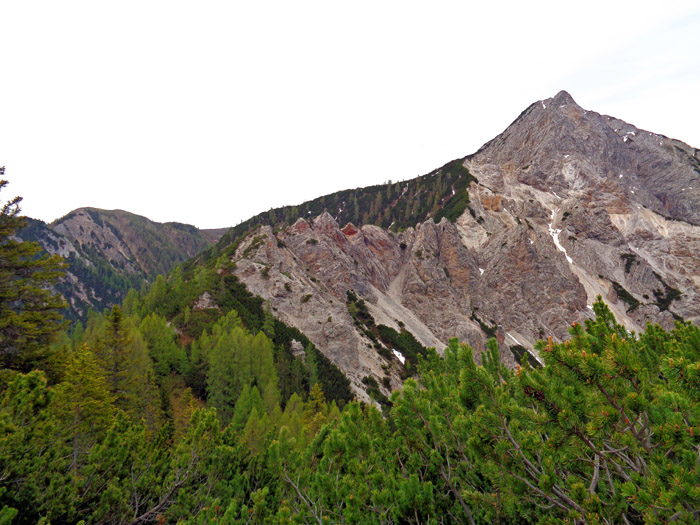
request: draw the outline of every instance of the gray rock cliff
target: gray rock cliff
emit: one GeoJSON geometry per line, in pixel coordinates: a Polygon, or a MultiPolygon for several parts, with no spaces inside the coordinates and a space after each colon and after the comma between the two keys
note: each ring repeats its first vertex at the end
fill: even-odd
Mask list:
{"type": "Polygon", "coordinates": [[[501,134],[463,162],[478,181],[468,186],[469,208],[454,222],[428,220],[398,233],[371,225],[339,225],[328,212],[275,231],[266,225],[243,241],[234,255],[237,276],[255,293],[270,301],[276,316],[302,330],[325,354],[349,376],[359,397],[366,398],[361,380],[366,375],[381,377],[389,368],[392,388],[399,386],[398,359],[386,360],[375,350],[347,311],[346,290],[352,290],[365,300],[376,322],[393,327],[405,326],[422,344],[442,349],[453,336],[481,351],[491,329],[501,344],[502,360],[513,367],[519,358],[509,348],[524,347],[536,357],[536,340],[552,334],[559,339],[566,338],[569,325],[593,317],[591,305],[600,294],[627,329],[639,331],[650,321],[670,328],[676,318],[700,323],[700,151],[685,144],[638,128],[617,119],[580,108],[566,91],[531,105],[501,134]]]}

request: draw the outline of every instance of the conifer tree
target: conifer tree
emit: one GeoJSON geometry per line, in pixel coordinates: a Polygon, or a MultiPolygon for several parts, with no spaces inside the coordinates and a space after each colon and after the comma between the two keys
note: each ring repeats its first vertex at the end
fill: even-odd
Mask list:
{"type": "Polygon", "coordinates": [[[243,440],[254,455],[258,455],[262,452],[266,437],[268,433],[272,428],[272,424],[269,418],[265,412],[253,407],[245,427],[242,432],[243,440]]]}
{"type": "Polygon", "coordinates": [[[71,450],[71,470],[76,477],[81,463],[81,457],[88,453],[94,443],[98,441],[110,426],[113,413],[113,396],[109,391],[106,380],[94,354],[86,345],[81,345],[77,349],[68,351],[64,359],[62,374],[64,380],[55,387],[52,408],[52,413],[60,422],[61,431],[71,450]]]}
{"type": "Polygon", "coordinates": [[[5,391],[0,403],[0,508],[13,509],[22,511],[21,517],[29,522],[38,520],[39,513],[45,502],[44,496],[48,483],[54,483],[59,486],[68,484],[66,462],[61,459],[67,455],[65,449],[53,439],[55,426],[48,409],[51,397],[45,374],[39,371],[33,371],[27,374],[16,374],[5,391]],[[57,460],[60,468],[56,469],[57,460]]]}
{"type": "Polygon", "coordinates": [[[273,340],[275,336],[274,325],[274,317],[272,313],[271,305],[270,301],[265,301],[264,312],[264,320],[262,328],[262,332],[271,340],[273,340]]]}
{"type": "Polygon", "coordinates": [[[229,423],[233,414],[236,402],[244,386],[250,384],[252,380],[250,352],[250,338],[241,327],[236,327],[232,330],[221,333],[209,355],[209,359],[207,379],[207,399],[216,410],[224,425],[229,423]]]}
{"type": "Polygon", "coordinates": [[[89,320],[85,338],[87,343],[96,350],[96,355],[105,375],[110,391],[115,398],[115,405],[136,421],[145,418],[149,431],[155,432],[162,421],[162,413],[159,393],[145,343],[132,318],[127,319],[123,317],[119,306],[114,306],[107,318],[93,318],[89,320]]]}
{"type": "Polygon", "coordinates": [[[239,431],[243,429],[250,415],[252,409],[251,390],[249,385],[245,385],[238,397],[230,424],[232,428],[239,431]]]}
{"type": "Polygon", "coordinates": [[[144,338],[148,348],[148,353],[154,364],[154,371],[158,376],[162,377],[168,374],[172,371],[177,371],[184,372],[186,365],[186,356],[181,346],[176,343],[174,329],[168,325],[165,318],[154,313],[151,313],[140,322],[139,329],[144,338]]]}
{"type": "MultiPolygon", "coordinates": [[[[26,219],[19,215],[21,198],[17,197],[3,204],[0,214],[0,368],[28,371],[35,367],[42,368],[46,366],[48,347],[64,323],[59,310],[66,305],[60,295],[56,295],[49,289],[61,277],[64,264],[59,256],[40,255],[41,249],[38,243],[16,241],[12,237],[26,224],[26,219]]],[[[0,191],[8,184],[6,180],[0,180],[0,191]]],[[[0,177],[5,174],[3,166],[0,170],[0,177]]]]}
{"type": "Polygon", "coordinates": [[[314,435],[321,427],[326,419],[328,407],[325,397],[318,383],[314,384],[309,393],[309,399],[306,404],[304,418],[304,423],[309,434],[314,435]]]}

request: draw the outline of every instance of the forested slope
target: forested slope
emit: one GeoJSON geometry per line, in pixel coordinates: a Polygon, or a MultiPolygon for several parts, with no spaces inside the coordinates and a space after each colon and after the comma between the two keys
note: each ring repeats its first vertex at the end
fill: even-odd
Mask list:
{"type": "Polygon", "coordinates": [[[384,184],[345,190],[326,195],[297,205],[280,207],[259,214],[235,226],[222,236],[218,243],[204,252],[198,261],[207,261],[224,254],[232,254],[239,241],[247,234],[252,232],[262,225],[268,225],[274,228],[292,225],[299,218],[307,219],[316,217],[328,211],[342,227],[349,222],[357,226],[371,224],[396,231],[400,231],[432,217],[437,223],[444,217],[453,221],[468,208],[469,197],[465,190],[474,179],[463,165],[464,159],[456,159],[426,175],[400,182],[388,182],[384,184]]]}
{"type": "Polygon", "coordinates": [[[514,371],[500,365],[495,340],[478,366],[470,349],[454,340],[441,358],[435,353],[422,363],[418,377],[392,396],[393,406],[384,418],[376,408],[352,401],[340,411],[314,386],[306,402],[293,393],[284,409],[271,402],[265,335],[245,336],[234,314],[217,325],[232,338],[246,338],[262,359],[246,369],[255,384],[243,387],[235,404],[228,404],[224,389],[216,392],[225,404],[215,408],[188,408],[190,422],[176,432],[163,414],[146,408],[155,404],[157,388],[144,378],[133,384],[139,400],[115,394],[110,385],[119,379],[100,366],[100,355],[119,338],[117,312],[85,333],[84,344],[66,354],[60,381],[52,385],[41,371],[16,376],[6,389],[0,409],[3,517],[15,516],[15,523],[32,523],[44,516],[55,522],[136,523],[144,522],[191,523],[383,522],[388,523],[463,522],[626,522],[693,521],[700,510],[700,474],[697,459],[700,391],[696,388],[700,369],[700,329],[681,322],[671,333],[651,324],[643,334],[630,334],[616,323],[603,303],[596,303],[596,320],[571,328],[571,338],[563,343],[543,342],[539,347],[547,365],[539,370],[524,366],[514,371]]]}
{"type": "MultiPolygon", "coordinates": [[[[595,318],[572,326],[565,342],[539,341],[536,347],[546,366],[532,369],[526,359],[514,371],[500,363],[498,344],[493,338],[477,363],[471,348],[453,339],[442,355],[417,349],[411,363],[417,377],[408,379],[380,412],[376,407],[349,399],[348,381],[297,331],[283,324],[233,276],[225,259],[213,268],[200,267],[186,279],[179,271],[157,279],[147,292],[130,292],[123,303],[66,333],[56,313],[61,304],[46,288],[59,277],[61,262],[57,257],[37,257],[39,246],[11,239],[22,223],[16,200],[0,213],[0,358],[0,520],[4,523],[200,523],[377,522],[384,523],[641,522],[695,521],[700,513],[700,437],[700,328],[679,320],[670,332],[652,324],[636,335],[618,324],[601,299],[593,305],[595,318]]],[[[348,306],[364,329],[379,338],[398,337],[370,322],[361,299],[348,293],[348,306]]]]}
{"type": "Polygon", "coordinates": [[[166,274],[176,266],[196,255],[217,240],[223,234],[222,230],[199,230],[193,226],[177,223],[156,223],[144,217],[119,210],[103,210],[92,208],[80,208],[49,224],[37,220],[29,219],[17,235],[21,240],[38,242],[47,253],[60,255],[68,262],[66,277],[56,284],[56,288],[64,297],[69,304],[65,314],[72,320],[85,320],[89,309],[101,311],[121,302],[130,288],[138,289],[152,282],[158,274],[166,274]]]}

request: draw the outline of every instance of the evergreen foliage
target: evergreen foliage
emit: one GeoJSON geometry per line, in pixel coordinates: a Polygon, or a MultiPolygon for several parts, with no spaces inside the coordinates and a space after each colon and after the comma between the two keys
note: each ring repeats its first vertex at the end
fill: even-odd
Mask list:
{"type": "MultiPolygon", "coordinates": [[[[348,382],[299,331],[276,320],[269,309],[220,266],[187,275],[177,271],[103,314],[94,313],[70,334],[57,334],[54,320],[23,363],[37,369],[24,373],[14,360],[4,361],[0,389],[0,523],[366,523],[638,523],[695,522],[700,515],[700,328],[680,320],[671,332],[650,324],[642,334],[628,333],[599,298],[593,306],[596,319],[571,326],[566,342],[539,341],[536,349],[546,366],[532,369],[525,360],[513,371],[500,363],[498,343],[491,338],[477,365],[471,348],[452,339],[441,358],[434,350],[421,348],[409,335],[375,323],[363,302],[350,290],[347,304],[357,323],[379,343],[399,345],[417,373],[386,401],[376,380],[369,376],[363,381],[384,410],[348,399],[348,382]],[[305,362],[290,353],[293,340],[307,348],[305,362]],[[200,400],[185,392],[177,402],[174,388],[185,381],[200,400]],[[175,408],[191,416],[183,423],[173,415],[175,408]]],[[[34,300],[55,312],[51,295],[34,300]]],[[[659,301],[677,295],[667,287],[659,292],[659,301]]],[[[0,320],[14,319],[12,310],[2,310],[0,320]]],[[[387,189],[382,200],[396,195],[387,189]]],[[[47,319],[39,316],[37,331],[47,319]]],[[[30,320],[23,327],[33,334],[30,320]]]]}
{"type": "MultiPolygon", "coordinates": [[[[62,275],[63,263],[58,256],[41,255],[41,247],[37,243],[19,242],[13,238],[25,223],[25,218],[19,215],[21,198],[17,197],[3,204],[0,214],[0,366],[7,369],[28,371],[40,363],[46,364],[48,358],[47,349],[61,328],[63,320],[58,310],[64,306],[63,299],[48,289],[62,275]]],[[[9,183],[4,180],[0,180],[0,191],[9,183]]],[[[0,171],[0,178],[4,173],[4,166],[0,171]]]]}
{"type": "Polygon", "coordinates": [[[255,216],[230,229],[215,246],[208,248],[196,261],[213,261],[223,254],[232,254],[241,240],[264,224],[276,227],[293,224],[297,219],[315,217],[327,211],[342,225],[351,222],[357,226],[365,224],[374,224],[384,228],[400,231],[431,218],[438,222],[444,217],[453,222],[465,211],[469,202],[468,188],[471,182],[476,180],[463,165],[465,159],[457,159],[426,175],[406,181],[345,190],[321,197],[296,206],[285,206],[255,216]]]}
{"type": "Polygon", "coordinates": [[[36,242],[53,252],[67,253],[65,260],[67,269],[88,290],[92,290],[89,299],[75,293],[75,284],[69,281],[61,280],[54,284],[54,289],[70,300],[70,307],[66,307],[63,313],[70,321],[85,320],[89,309],[101,310],[123,301],[130,289],[138,289],[155,279],[157,275],[169,272],[189,257],[185,253],[197,253],[210,245],[204,234],[192,226],[176,223],[157,224],[143,217],[118,210],[100,210],[92,208],[85,208],[75,211],[49,225],[35,219],[28,219],[17,233],[22,240],[36,242]],[[108,260],[105,256],[105,250],[113,247],[109,244],[100,245],[96,238],[73,242],[52,230],[77,213],[85,213],[98,225],[109,230],[118,240],[134,252],[135,257],[128,266],[118,260],[108,260]]]}
{"type": "MultiPolygon", "coordinates": [[[[109,375],[90,346],[84,344],[68,351],[61,367],[63,381],[51,387],[42,371],[14,375],[0,403],[0,515],[6,523],[64,522],[115,523],[209,523],[368,522],[418,523],[693,522],[700,512],[700,466],[696,458],[700,442],[700,328],[680,321],[670,333],[652,324],[640,335],[628,333],[600,300],[594,304],[596,319],[571,327],[569,341],[539,343],[537,349],[546,366],[533,370],[526,363],[512,371],[500,364],[498,344],[490,340],[478,366],[469,347],[452,339],[442,358],[430,350],[419,364],[417,377],[408,379],[384,414],[362,403],[350,402],[341,410],[326,398],[318,382],[311,386],[307,401],[293,392],[282,411],[274,377],[267,375],[273,343],[262,331],[253,336],[234,313],[223,317],[201,337],[212,353],[222,340],[221,350],[240,360],[231,380],[240,385],[228,424],[222,411],[209,408],[195,409],[188,424],[174,440],[171,424],[161,422],[158,431],[109,402],[119,393],[111,392],[109,375]]],[[[106,318],[92,319],[84,338],[89,341],[98,324],[110,343],[128,347],[138,326],[112,310],[106,318]]]]}
{"type": "MultiPolygon", "coordinates": [[[[402,368],[401,374],[404,379],[415,373],[420,360],[428,355],[428,349],[418,342],[415,337],[400,324],[401,328],[400,332],[386,325],[376,325],[363,300],[358,298],[353,290],[346,291],[348,310],[356,325],[363,329],[364,333],[374,342],[378,352],[388,360],[394,358],[392,353],[387,349],[397,350],[405,357],[406,361],[402,368]]],[[[379,392],[378,385],[375,380],[373,384],[366,385],[374,392],[379,392]]],[[[376,393],[373,398],[377,400],[376,393]]]]}

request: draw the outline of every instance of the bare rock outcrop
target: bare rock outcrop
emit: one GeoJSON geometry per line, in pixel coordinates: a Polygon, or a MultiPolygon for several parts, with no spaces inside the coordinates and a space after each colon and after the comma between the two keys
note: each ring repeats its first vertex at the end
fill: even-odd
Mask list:
{"type": "Polygon", "coordinates": [[[627,329],[640,331],[649,320],[670,329],[677,318],[700,323],[700,152],[684,143],[638,129],[620,120],[581,109],[566,91],[532,105],[505,131],[463,162],[477,181],[468,186],[469,208],[453,223],[444,219],[437,224],[430,219],[398,233],[371,225],[338,224],[328,212],[312,219],[302,219],[278,232],[264,226],[241,243],[234,257],[236,272],[252,292],[269,300],[277,316],[302,330],[351,379],[359,397],[366,398],[361,380],[365,375],[381,376],[388,366],[392,371],[392,386],[398,386],[397,364],[381,357],[347,311],[346,292],[350,289],[364,299],[376,321],[394,327],[403,326],[425,345],[442,349],[453,336],[471,344],[478,354],[491,334],[501,342],[503,360],[513,367],[518,359],[508,348],[523,347],[536,357],[535,341],[551,334],[562,340],[572,322],[583,322],[593,316],[591,305],[600,294],[627,329]]]}

